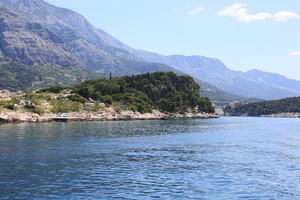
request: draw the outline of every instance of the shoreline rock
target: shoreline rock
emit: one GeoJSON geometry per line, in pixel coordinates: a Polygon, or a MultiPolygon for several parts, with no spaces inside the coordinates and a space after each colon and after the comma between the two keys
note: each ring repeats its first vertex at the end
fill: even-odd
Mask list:
{"type": "Polygon", "coordinates": [[[262,117],[266,117],[281,118],[300,118],[300,113],[277,113],[279,114],[264,115],[260,116],[262,117]]]}
{"type": "MultiPolygon", "coordinates": [[[[68,118],[66,118],[66,121],[115,121],[138,120],[164,120],[171,119],[194,118],[200,118],[204,119],[213,118],[218,118],[219,116],[215,114],[205,113],[193,113],[189,112],[183,113],[163,113],[154,109],[152,113],[142,113],[130,111],[124,111],[118,112],[111,110],[108,111],[98,112],[94,113],[88,112],[74,113],[68,113],[68,118]]],[[[0,123],[29,123],[50,122],[54,122],[57,117],[57,114],[50,113],[42,115],[41,116],[37,114],[31,113],[24,113],[13,111],[7,112],[0,113],[0,123]]]]}
{"type": "Polygon", "coordinates": [[[280,113],[267,115],[263,115],[251,116],[246,114],[240,115],[233,115],[233,114],[231,115],[227,113],[227,114],[223,116],[234,117],[257,117],[272,118],[300,118],[300,113],[280,113]]]}

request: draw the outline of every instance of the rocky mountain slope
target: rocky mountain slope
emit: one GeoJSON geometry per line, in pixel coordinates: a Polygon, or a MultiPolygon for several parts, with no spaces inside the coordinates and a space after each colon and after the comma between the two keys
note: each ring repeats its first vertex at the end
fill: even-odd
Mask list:
{"type": "MultiPolygon", "coordinates": [[[[105,33],[95,28],[82,16],[72,11],[66,9],[58,8],[40,0],[1,0],[0,5],[9,8],[21,20],[17,20],[21,23],[30,21],[37,26],[41,26],[48,29],[46,30],[62,44],[64,51],[60,53],[67,55],[75,61],[72,65],[82,66],[92,71],[107,75],[111,73],[115,75],[125,75],[148,72],[160,70],[161,71],[175,71],[175,69],[165,65],[166,64],[159,64],[151,63],[152,68],[137,58],[133,59],[134,56],[127,52],[121,49],[117,50],[110,46],[104,44],[104,40],[100,38],[97,32],[105,33]],[[136,65],[132,65],[133,61],[136,65]]],[[[43,63],[51,64],[53,63],[46,60],[40,60],[35,56],[30,56],[41,62],[36,62],[24,63],[27,64],[34,64],[42,62],[43,63]]],[[[29,40],[24,39],[24,45],[22,45],[29,49],[33,48],[29,44],[29,40]]],[[[24,30],[29,26],[21,26],[19,32],[25,32],[28,30],[24,30]]],[[[1,12],[1,17],[7,21],[7,16],[1,12]]],[[[54,47],[44,44],[51,49],[55,49],[54,47]]],[[[56,59],[51,53],[49,58],[56,59]]],[[[43,46],[38,46],[35,48],[43,48],[43,46]]],[[[2,26],[5,31],[7,26],[2,26]]],[[[20,37],[20,35],[15,35],[15,38],[20,37]]],[[[11,27],[10,30],[14,30],[15,27],[11,27]]],[[[11,20],[7,22],[14,23],[11,20]]],[[[55,63],[60,65],[60,63],[55,63]]]]}
{"type": "Polygon", "coordinates": [[[28,20],[20,16],[15,13],[10,11],[3,7],[0,7],[0,40],[1,44],[0,47],[1,55],[0,60],[1,62],[18,61],[21,63],[30,65],[37,64],[43,64],[45,63],[54,64],[66,67],[69,66],[75,66],[79,64],[75,58],[74,58],[65,44],[62,39],[48,29],[42,25],[28,20]]]}
{"type": "Polygon", "coordinates": [[[79,62],[77,60],[72,54],[62,39],[46,27],[40,24],[27,19],[3,7],[0,7],[0,88],[14,90],[24,90],[30,88],[49,86],[55,84],[73,84],[84,80],[98,78],[100,74],[93,73],[79,66],[79,62]]]}

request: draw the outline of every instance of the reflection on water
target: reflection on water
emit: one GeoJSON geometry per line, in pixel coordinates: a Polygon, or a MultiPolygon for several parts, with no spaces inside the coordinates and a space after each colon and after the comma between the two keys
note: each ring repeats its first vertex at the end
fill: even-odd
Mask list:
{"type": "Polygon", "coordinates": [[[243,118],[224,117],[220,119],[194,120],[96,122],[28,124],[6,124],[0,126],[0,199],[215,199],[300,199],[300,135],[299,119],[243,118]]]}

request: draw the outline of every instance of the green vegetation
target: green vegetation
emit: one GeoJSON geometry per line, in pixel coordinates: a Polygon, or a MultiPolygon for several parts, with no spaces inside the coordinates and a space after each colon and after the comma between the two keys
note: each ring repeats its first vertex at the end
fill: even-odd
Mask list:
{"type": "Polygon", "coordinates": [[[6,109],[9,110],[14,110],[14,104],[10,101],[0,101],[0,110],[6,109]]]}
{"type": "MultiPolygon", "coordinates": [[[[105,70],[106,75],[95,72],[92,72],[86,69],[79,67],[65,67],[46,65],[35,65],[33,66],[21,64],[17,62],[12,62],[4,64],[0,64],[0,88],[12,91],[26,91],[29,89],[35,89],[46,88],[41,92],[58,93],[63,90],[68,86],[80,83],[86,80],[94,80],[103,77],[109,78],[109,69],[105,70]],[[51,87],[49,91],[49,87],[51,87]]],[[[112,76],[118,76],[136,74],[158,71],[164,72],[167,71],[172,71],[177,74],[182,74],[182,73],[166,65],[154,63],[141,62],[123,59],[122,60],[122,64],[113,72],[112,76]]],[[[244,99],[236,95],[230,94],[213,87],[206,83],[198,80],[198,82],[202,86],[201,91],[202,97],[207,97],[216,103],[221,105],[226,104],[229,102],[236,101],[245,102],[244,99]]],[[[110,99],[106,100],[111,103],[110,99]]]]}
{"type": "Polygon", "coordinates": [[[74,102],[78,102],[83,104],[87,102],[87,101],[88,100],[83,97],[77,94],[73,94],[75,95],[71,95],[67,97],[68,99],[74,102]]]}
{"type": "Polygon", "coordinates": [[[272,114],[285,113],[300,113],[300,97],[296,97],[292,98],[288,98],[280,100],[268,101],[261,101],[256,103],[242,104],[237,105],[233,106],[229,106],[225,107],[225,112],[231,115],[235,115],[240,116],[240,115],[255,116],[268,115],[272,114]]]}
{"type": "Polygon", "coordinates": [[[64,101],[56,100],[55,100],[51,102],[51,103],[53,107],[51,110],[53,113],[61,113],[76,112],[80,112],[82,109],[82,104],[68,100],[62,100],[64,101]]]}
{"type": "Polygon", "coordinates": [[[190,76],[184,75],[178,76],[174,73],[170,72],[157,72],[153,73],[149,73],[141,75],[124,76],[124,77],[108,79],[104,78],[98,80],[88,81],[81,84],[70,87],[73,92],[89,100],[89,98],[108,104],[120,105],[122,109],[127,109],[144,113],[145,112],[151,112],[152,109],[158,109],[167,112],[180,112],[196,108],[200,111],[212,113],[214,109],[208,98],[200,98],[199,93],[199,86],[190,76]]]}
{"type": "Polygon", "coordinates": [[[0,64],[0,88],[7,89],[11,91],[15,91],[20,90],[25,91],[31,88],[35,89],[39,88],[48,87],[55,85],[61,85],[65,86],[79,83],[85,80],[100,78],[100,74],[88,71],[82,68],[76,67],[65,67],[65,68],[57,66],[42,65],[32,66],[25,65],[13,62],[6,64],[0,64]]]}
{"type": "Polygon", "coordinates": [[[45,88],[38,91],[37,93],[59,93],[65,89],[66,89],[66,87],[60,86],[55,86],[53,87],[45,88]]]}
{"type": "Polygon", "coordinates": [[[38,106],[34,105],[25,105],[24,108],[27,112],[30,112],[35,113],[41,115],[45,113],[44,109],[38,106]]]}
{"type": "Polygon", "coordinates": [[[156,72],[140,75],[136,75],[113,78],[104,78],[97,80],[87,81],[81,84],[75,85],[68,87],[57,86],[43,89],[36,91],[30,90],[22,97],[5,101],[0,101],[0,109],[4,109],[36,113],[40,115],[47,113],[62,113],[86,111],[91,112],[103,111],[107,109],[112,109],[119,113],[124,110],[137,111],[143,113],[150,112],[155,109],[165,112],[172,113],[177,113],[189,111],[194,112],[204,112],[213,113],[214,109],[208,98],[201,98],[199,95],[199,86],[190,76],[184,75],[179,76],[171,72],[156,72]]]}

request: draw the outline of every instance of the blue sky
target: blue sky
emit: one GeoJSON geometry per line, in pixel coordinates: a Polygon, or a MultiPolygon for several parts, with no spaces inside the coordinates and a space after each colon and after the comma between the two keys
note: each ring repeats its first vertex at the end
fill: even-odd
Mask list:
{"type": "Polygon", "coordinates": [[[88,19],[93,25],[104,30],[123,42],[134,48],[143,49],[168,55],[172,54],[199,55],[221,59],[231,69],[244,71],[255,68],[260,70],[283,74],[291,78],[300,80],[300,0],[294,0],[172,0],[62,0],[45,0],[50,3],[57,6],[71,9],[80,13],[88,19]]]}

